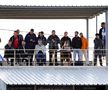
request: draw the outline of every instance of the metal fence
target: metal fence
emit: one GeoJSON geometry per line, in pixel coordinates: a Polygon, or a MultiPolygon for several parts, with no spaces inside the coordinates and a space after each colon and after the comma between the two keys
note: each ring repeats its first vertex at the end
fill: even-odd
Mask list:
{"type": "Polygon", "coordinates": [[[29,49],[0,49],[0,53],[1,51],[3,55],[1,56],[0,57],[0,65],[5,66],[49,66],[49,65],[53,66],[57,65],[55,66],[75,66],[73,65],[78,66],[95,66],[93,65],[98,66],[106,66],[107,61],[106,58],[106,50],[100,49],[95,49],[97,50],[91,49],[86,50],[74,49],[69,50],[65,49],[52,49],[48,50],[50,49],[45,49],[43,54],[42,50],[40,50],[40,54],[39,52],[38,54],[38,56],[36,51],[39,51],[39,50],[29,49]],[[104,56],[103,54],[104,52],[104,56]]]}

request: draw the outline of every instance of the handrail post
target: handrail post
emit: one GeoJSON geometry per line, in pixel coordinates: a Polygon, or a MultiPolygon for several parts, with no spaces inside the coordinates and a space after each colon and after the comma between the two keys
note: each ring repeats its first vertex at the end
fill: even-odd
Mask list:
{"type": "Polygon", "coordinates": [[[14,63],[13,61],[14,65],[15,66],[16,61],[15,63],[16,59],[16,50],[14,48],[14,63]]]}

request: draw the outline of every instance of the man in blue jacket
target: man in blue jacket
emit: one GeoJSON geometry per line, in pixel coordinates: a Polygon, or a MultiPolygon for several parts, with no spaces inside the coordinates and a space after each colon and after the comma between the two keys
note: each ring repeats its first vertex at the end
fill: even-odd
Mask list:
{"type": "Polygon", "coordinates": [[[37,39],[35,34],[34,33],[34,29],[31,29],[29,33],[25,36],[25,40],[26,44],[25,48],[26,48],[28,53],[30,57],[30,65],[32,65],[33,57],[35,46],[37,43],[37,39]]]}

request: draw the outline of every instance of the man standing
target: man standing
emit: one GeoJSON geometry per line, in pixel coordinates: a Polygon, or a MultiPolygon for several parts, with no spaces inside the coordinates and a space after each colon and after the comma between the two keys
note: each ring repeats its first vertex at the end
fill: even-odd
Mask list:
{"type": "Polygon", "coordinates": [[[102,41],[102,47],[103,51],[102,49],[102,55],[103,57],[106,56],[105,47],[106,49],[106,33],[105,26],[105,22],[102,22],[101,25],[101,29],[99,31],[99,37],[102,41]]]}
{"type": "Polygon", "coordinates": [[[65,58],[68,63],[69,64],[70,64],[71,52],[71,40],[68,36],[68,32],[64,32],[64,36],[61,38],[61,42],[60,45],[62,50],[61,51],[61,65],[63,65],[63,60],[64,62],[65,58]]]}
{"type": "Polygon", "coordinates": [[[76,61],[76,56],[78,53],[78,61],[82,61],[82,56],[81,52],[82,42],[81,38],[78,36],[78,31],[75,31],[75,36],[72,40],[72,47],[74,50],[73,49],[74,57],[74,61],[76,61]]]}
{"type": "Polygon", "coordinates": [[[98,64],[97,63],[97,57],[99,56],[100,65],[102,66],[102,57],[101,59],[102,55],[102,50],[101,52],[102,46],[102,41],[99,37],[99,35],[100,34],[96,33],[96,38],[94,40],[94,65],[98,64]]]}
{"type": "Polygon", "coordinates": [[[19,29],[15,30],[17,31],[19,38],[19,39],[21,42],[19,43],[22,43],[23,39],[23,35],[20,34],[20,30],[19,29]]]}
{"type": "Polygon", "coordinates": [[[59,48],[58,45],[60,43],[60,39],[59,38],[56,34],[55,30],[52,30],[52,35],[49,36],[47,42],[48,40],[49,46],[49,63],[50,61],[49,65],[53,65],[53,60],[55,63],[56,66],[57,64],[57,49],[59,48]],[[54,54],[54,59],[53,57],[54,54]]]}
{"type": "Polygon", "coordinates": [[[82,48],[81,46],[82,55],[83,57],[83,54],[86,61],[86,65],[89,65],[89,61],[87,53],[88,49],[88,40],[84,37],[83,33],[80,33],[80,37],[82,41],[82,48]]]}
{"type": "Polygon", "coordinates": [[[14,57],[17,63],[20,63],[19,54],[19,46],[21,46],[21,42],[22,42],[19,38],[18,32],[16,31],[14,31],[14,35],[11,37],[9,41],[13,42],[12,43],[12,45],[14,49],[14,57]]]}
{"type": "Polygon", "coordinates": [[[30,31],[25,37],[26,46],[25,47],[27,50],[28,54],[30,58],[30,65],[32,65],[33,57],[35,46],[37,43],[37,39],[35,34],[34,33],[34,29],[31,29],[30,31]]]}

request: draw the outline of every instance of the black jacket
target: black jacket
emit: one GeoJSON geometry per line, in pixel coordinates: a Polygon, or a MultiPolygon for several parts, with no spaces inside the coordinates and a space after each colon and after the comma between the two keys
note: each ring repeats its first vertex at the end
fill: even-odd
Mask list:
{"type": "Polygon", "coordinates": [[[96,38],[94,40],[94,49],[102,49],[102,40],[99,38],[100,39],[96,38]]]}
{"type": "Polygon", "coordinates": [[[8,45],[7,43],[5,46],[5,48],[4,57],[7,58],[13,58],[14,56],[14,49],[13,51],[14,48],[13,47],[8,45]]]}
{"type": "Polygon", "coordinates": [[[68,37],[62,37],[61,40],[60,45],[61,49],[62,47],[66,41],[67,43],[68,41],[70,48],[71,46],[71,39],[68,37]]]}
{"type": "Polygon", "coordinates": [[[49,49],[58,49],[59,48],[58,45],[60,42],[60,40],[58,36],[56,34],[55,36],[51,35],[48,37],[47,43],[48,41],[49,45],[49,49]],[[54,39],[55,42],[53,42],[54,39]]]}
{"type": "Polygon", "coordinates": [[[100,39],[96,38],[94,40],[94,48],[95,50],[94,51],[95,55],[102,55],[102,40],[99,38],[100,39]]]}
{"type": "Polygon", "coordinates": [[[99,31],[99,36],[102,41],[102,30],[104,29],[105,31],[105,28],[101,28],[99,31]]]}
{"type": "Polygon", "coordinates": [[[81,49],[82,45],[82,41],[80,37],[74,37],[72,40],[72,48],[75,49],[81,49]]]}
{"type": "Polygon", "coordinates": [[[37,42],[40,38],[42,41],[43,45],[47,46],[45,45],[47,45],[47,41],[45,36],[38,36],[37,38],[37,42]]]}

